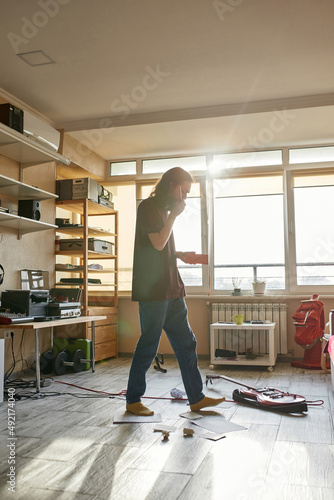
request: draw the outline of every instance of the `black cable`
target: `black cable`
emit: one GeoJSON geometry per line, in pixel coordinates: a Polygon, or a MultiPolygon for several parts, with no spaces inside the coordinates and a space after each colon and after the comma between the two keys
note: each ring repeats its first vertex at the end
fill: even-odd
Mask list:
{"type": "MultiPolygon", "coordinates": [[[[28,399],[44,399],[48,397],[62,396],[66,395],[84,399],[92,398],[97,399],[107,398],[110,399],[116,398],[116,396],[98,395],[93,395],[70,393],[50,392],[38,393],[28,391],[30,392],[17,392],[13,395],[12,393],[9,397],[13,397],[17,400],[28,399]]],[[[5,399],[8,399],[8,391],[5,389],[4,393],[5,399]]],[[[118,398],[121,399],[123,398],[118,398]]]]}
{"type": "Polygon", "coordinates": [[[10,388],[8,387],[18,389],[23,388],[34,387],[35,385],[35,380],[25,381],[21,379],[7,379],[4,384],[5,388],[10,388]]]}
{"type": "MultiPolygon", "coordinates": [[[[34,392],[30,391],[26,391],[24,389],[35,388],[36,384],[35,380],[31,380],[27,381],[20,379],[7,379],[4,384],[4,399],[8,400],[8,397],[13,397],[17,400],[28,399],[45,399],[46,397],[50,397],[67,395],[79,398],[111,398],[114,396],[103,394],[95,394],[77,393],[63,392],[63,393],[54,391],[39,393],[34,392]],[[11,391],[9,396],[8,388],[15,389],[15,394],[11,391]]],[[[43,385],[43,382],[47,380],[54,381],[53,377],[48,377],[41,379],[41,385],[43,385]]]]}
{"type": "Polygon", "coordinates": [[[12,366],[7,370],[5,374],[4,379],[6,381],[12,373],[14,371],[16,363],[15,359],[14,350],[14,337],[12,332],[11,337],[11,347],[13,362],[12,366]]]}
{"type": "Polygon", "coordinates": [[[23,371],[24,363],[25,361],[27,369],[29,368],[27,360],[24,359],[23,354],[23,342],[26,332],[26,330],[23,330],[21,337],[21,339],[19,349],[19,353],[21,357],[20,356],[21,366],[21,371],[23,371]]]}
{"type": "Polygon", "coordinates": [[[15,359],[14,344],[14,334],[15,333],[11,332],[11,347],[13,362],[11,366],[9,367],[4,376],[4,382],[6,383],[9,378],[15,369],[16,365],[20,360],[21,364],[21,372],[23,371],[24,363],[26,363],[27,369],[29,368],[27,360],[23,357],[23,341],[25,336],[26,330],[24,329],[22,333],[22,334],[19,347],[19,356],[20,356],[17,360],[15,359]]]}

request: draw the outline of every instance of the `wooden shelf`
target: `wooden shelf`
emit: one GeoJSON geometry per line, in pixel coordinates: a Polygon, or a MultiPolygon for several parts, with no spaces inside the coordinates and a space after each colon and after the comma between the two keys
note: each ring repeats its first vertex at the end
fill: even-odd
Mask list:
{"type": "MultiPolygon", "coordinates": [[[[103,254],[101,253],[88,250],[88,259],[116,259],[116,255],[107,254],[103,254]]],[[[83,253],[81,250],[81,252],[77,250],[69,250],[65,251],[59,251],[55,252],[57,256],[58,255],[64,255],[72,257],[83,257],[83,253]]]]}
{"type": "Polygon", "coordinates": [[[40,201],[50,199],[55,199],[59,197],[56,194],[50,193],[33,186],[28,185],[10,178],[0,175],[0,192],[3,191],[6,196],[9,196],[24,200],[31,199],[40,201]]]}
{"type": "Polygon", "coordinates": [[[67,165],[71,163],[69,159],[51,150],[9,127],[1,123],[0,124],[0,154],[20,163],[22,169],[34,165],[55,161],[62,164],[67,165]]]}
{"type": "MultiPolygon", "coordinates": [[[[87,272],[90,273],[107,273],[105,274],[113,273],[117,273],[117,271],[113,269],[106,268],[104,269],[88,269],[87,272]]],[[[56,272],[73,273],[83,273],[83,269],[59,269],[55,268],[56,272]]]]}
{"type": "Polygon", "coordinates": [[[17,229],[19,233],[19,236],[33,232],[41,231],[49,229],[54,229],[58,226],[22,217],[17,216],[12,214],[0,212],[0,226],[10,228],[17,229]]]}
{"type": "MultiPolygon", "coordinates": [[[[82,227],[72,227],[68,228],[64,227],[58,227],[57,229],[57,233],[66,234],[75,237],[82,237],[83,232],[84,228],[82,227]]],[[[116,236],[116,234],[102,229],[92,227],[88,227],[88,236],[91,237],[98,236],[102,236],[111,237],[116,236]]]]}
{"type": "MultiPolygon", "coordinates": [[[[79,214],[83,215],[83,210],[85,199],[80,200],[56,200],[56,206],[65,210],[79,214]]],[[[91,216],[109,215],[117,213],[112,209],[99,204],[92,201],[88,199],[88,215],[91,216]]]]}
{"type": "MultiPolygon", "coordinates": [[[[88,287],[112,287],[116,288],[117,286],[116,284],[112,283],[88,283],[88,287]]],[[[55,285],[58,286],[73,286],[77,287],[79,286],[83,286],[83,283],[72,283],[56,282],[55,285]]]]}

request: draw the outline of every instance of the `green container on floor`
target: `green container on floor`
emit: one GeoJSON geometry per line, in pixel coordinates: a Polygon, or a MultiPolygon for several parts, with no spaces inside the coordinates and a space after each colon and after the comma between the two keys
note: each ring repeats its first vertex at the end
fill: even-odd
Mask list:
{"type": "MultiPolygon", "coordinates": [[[[65,338],[54,338],[53,349],[55,356],[61,351],[66,350],[73,356],[75,352],[79,349],[83,351],[86,359],[91,359],[92,340],[87,339],[65,338]]],[[[85,363],[81,366],[83,366],[83,371],[88,371],[91,367],[91,363],[85,363]]]]}

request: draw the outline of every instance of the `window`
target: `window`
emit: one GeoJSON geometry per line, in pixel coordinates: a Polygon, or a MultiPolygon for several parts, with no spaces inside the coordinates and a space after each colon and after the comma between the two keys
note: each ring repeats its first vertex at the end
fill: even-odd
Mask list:
{"type": "Polygon", "coordinates": [[[268,176],[259,177],[246,177],[215,180],[213,188],[214,198],[214,221],[213,230],[214,252],[214,289],[219,290],[232,290],[232,278],[238,278],[242,280],[242,289],[251,289],[251,282],[256,278],[266,279],[267,289],[285,289],[284,248],[283,184],[282,175],[268,176]]]}
{"type": "Polygon", "coordinates": [[[214,173],[215,172],[224,169],[229,169],[245,167],[277,165],[282,165],[282,150],[273,150],[271,151],[258,151],[242,153],[236,153],[213,155],[213,160],[210,167],[210,171],[214,173]]]}
{"type": "Polygon", "coordinates": [[[334,146],[324,146],[326,147],[303,148],[291,149],[289,152],[289,164],[310,163],[315,163],[329,161],[334,161],[334,146]]]}
{"type": "Polygon", "coordinates": [[[142,174],[154,174],[156,173],[161,174],[174,167],[180,167],[188,171],[198,171],[206,169],[206,156],[196,156],[192,157],[166,158],[147,160],[142,161],[142,174]]]}
{"type": "Polygon", "coordinates": [[[136,161],[123,161],[121,162],[110,162],[110,176],[129,175],[135,175],[136,173],[136,161]]]}
{"type": "MultiPolygon", "coordinates": [[[[203,235],[201,220],[201,192],[199,183],[193,183],[190,193],[188,196],[185,210],[176,219],[173,230],[175,241],[175,246],[177,251],[194,251],[197,253],[202,253],[202,233],[203,235]]],[[[182,261],[178,260],[178,268],[181,276],[186,286],[194,286],[198,287],[203,285],[202,265],[194,265],[184,264],[182,261]]]]}
{"type": "Polygon", "coordinates": [[[334,227],[329,218],[334,212],[334,173],[325,173],[316,175],[308,174],[301,175],[297,173],[293,178],[294,192],[295,227],[296,260],[297,280],[297,285],[334,285],[334,227]]]}
{"type": "MultiPolygon", "coordinates": [[[[330,216],[334,211],[334,167],[328,164],[334,160],[334,146],[285,149],[283,162],[283,150],[273,150],[152,159],[137,160],[137,168],[141,160],[141,174],[131,186],[119,186],[116,208],[120,211],[120,221],[126,211],[131,210],[131,219],[120,222],[120,289],[131,289],[132,260],[136,207],[141,200],[149,196],[155,183],[163,172],[178,165],[196,175],[187,204],[186,210],[176,219],[173,230],[177,250],[209,254],[209,260],[212,270],[212,293],[227,294],[233,289],[232,278],[240,278],[242,291],[252,290],[251,282],[256,278],[266,280],[266,291],[274,293],[291,292],[316,293],[321,286],[329,288],[334,286],[334,228],[330,222],[330,216]]],[[[209,278],[208,266],[187,265],[178,259],[179,271],[190,293],[207,293],[209,278]]],[[[124,175],[124,166],[132,164],[135,173],[136,161],[112,163],[124,175]]]]}

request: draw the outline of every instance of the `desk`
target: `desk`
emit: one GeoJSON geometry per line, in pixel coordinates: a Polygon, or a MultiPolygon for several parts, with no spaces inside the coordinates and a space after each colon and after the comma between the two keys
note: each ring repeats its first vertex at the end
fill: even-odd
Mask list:
{"type": "Polygon", "coordinates": [[[277,343],[279,339],[275,335],[275,329],[276,323],[268,323],[258,324],[244,323],[240,325],[228,323],[222,323],[218,322],[210,325],[210,368],[213,369],[215,365],[241,365],[268,366],[268,370],[272,371],[276,361],[278,349],[277,343]],[[235,359],[220,358],[215,356],[215,349],[220,348],[236,351],[237,355],[235,359]],[[246,351],[248,347],[253,347],[253,352],[257,355],[255,359],[247,359],[245,355],[238,353],[242,351],[246,351]],[[253,338],[257,334],[259,338],[253,338]],[[247,336],[248,332],[250,334],[248,339],[247,336]]]}
{"type": "Polygon", "coordinates": [[[95,371],[95,321],[105,319],[107,316],[78,316],[80,317],[62,319],[58,320],[44,321],[24,323],[19,323],[7,325],[0,325],[0,337],[5,331],[22,330],[28,330],[35,331],[35,345],[36,367],[36,393],[40,393],[40,338],[39,340],[40,330],[50,328],[51,332],[51,347],[53,344],[53,327],[74,324],[91,322],[92,341],[91,360],[92,373],[95,371]]]}

